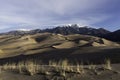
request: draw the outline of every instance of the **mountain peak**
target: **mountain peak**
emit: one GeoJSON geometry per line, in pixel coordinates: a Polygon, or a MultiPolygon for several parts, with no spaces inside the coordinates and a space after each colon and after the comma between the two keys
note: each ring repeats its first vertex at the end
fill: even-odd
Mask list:
{"type": "Polygon", "coordinates": [[[17,31],[30,31],[30,29],[17,29],[17,31]]]}
{"type": "Polygon", "coordinates": [[[87,26],[83,26],[79,24],[65,24],[63,25],[58,25],[61,27],[89,27],[87,26]]]}

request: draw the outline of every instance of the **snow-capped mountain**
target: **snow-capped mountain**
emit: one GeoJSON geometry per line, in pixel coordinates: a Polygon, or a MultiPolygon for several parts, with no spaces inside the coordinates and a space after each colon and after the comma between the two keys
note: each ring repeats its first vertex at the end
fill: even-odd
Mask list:
{"type": "Polygon", "coordinates": [[[32,30],[22,29],[14,31],[11,31],[7,33],[3,33],[5,34],[18,35],[32,34],[41,33],[42,33],[46,32],[60,34],[66,35],[73,34],[78,34],[89,35],[98,36],[109,33],[111,32],[102,28],[100,28],[98,29],[87,26],[81,26],[78,24],[70,24],[68,25],[63,25],[57,26],[53,28],[47,29],[42,29],[44,30],[38,29],[32,30]]]}
{"type": "Polygon", "coordinates": [[[23,35],[27,35],[39,33],[46,33],[44,32],[59,34],[67,35],[72,34],[76,34],[89,35],[96,36],[108,39],[109,40],[116,41],[120,41],[119,37],[120,39],[120,30],[114,31],[116,32],[111,32],[107,30],[102,28],[98,28],[97,30],[97,28],[93,28],[88,26],[81,26],[78,24],[69,24],[65,25],[62,25],[54,27],[56,26],[52,26],[55,28],[43,29],[37,29],[33,30],[25,29],[21,29],[13,31],[12,31],[5,33],[1,33],[0,35],[16,35],[14,36],[23,35]]]}
{"type": "Polygon", "coordinates": [[[82,34],[87,35],[100,36],[100,35],[109,33],[111,31],[106,30],[102,28],[100,28],[98,29],[87,26],[85,26],[81,27],[81,26],[77,24],[74,24],[70,25],[65,25],[61,27],[61,26],[56,27],[51,29],[46,29],[41,32],[46,32],[55,33],[67,35],[70,34],[82,34]]]}

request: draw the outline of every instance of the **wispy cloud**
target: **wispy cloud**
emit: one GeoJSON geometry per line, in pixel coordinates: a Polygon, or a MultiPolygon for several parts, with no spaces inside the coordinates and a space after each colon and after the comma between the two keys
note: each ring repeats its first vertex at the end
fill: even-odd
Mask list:
{"type": "MultiPolygon", "coordinates": [[[[116,14],[120,13],[119,6],[119,4],[118,4],[120,1],[116,0],[112,1],[114,0],[27,0],[21,1],[23,0],[0,0],[0,30],[2,31],[6,31],[6,29],[8,30],[13,29],[30,28],[28,29],[37,28],[46,28],[41,26],[44,25],[50,25],[65,24],[74,23],[78,23],[81,25],[86,25],[103,26],[104,24],[104,23],[100,25],[99,23],[104,22],[109,23],[107,24],[114,25],[107,22],[106,21],[110,19],[111,19],[112,16],[114,20],[115,14],[116,14]],[[117,8],[119,9],[116,9],[117,8]]],[[[118,24],[117,22],[116,24],[118,24]]]]}

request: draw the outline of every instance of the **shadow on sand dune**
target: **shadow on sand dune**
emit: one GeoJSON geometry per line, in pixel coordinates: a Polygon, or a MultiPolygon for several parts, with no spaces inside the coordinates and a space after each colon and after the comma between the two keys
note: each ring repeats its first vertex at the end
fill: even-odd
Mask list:
{"type": "Polygon", "coordinates": [[[57,61],[63,59],[67,59],[71,62],[73,62],[73,63],[77,61],[87,63],[85,64],[92,63],[99,63],[97,64],[104,62],[104,60],[109,58],[110,59],[112,63],[120,63],[120,48],[104,48],[102,49],[94,47],[90,47],[86,48],[79,48],[63,49],[54,49],[50,51],[46,52],[48,51],[42,53],[38,53],[29,55],[22,55],[6,58],[0,59],[0,63],[3,64],[9,61],[10,62],[18,62],[22,60],[23,62],[23,60],[34,59],[39,61],[40,60],[44,62],[44,63],[48,63],[50,61],[48,60],[53,60],[57,61]]]}

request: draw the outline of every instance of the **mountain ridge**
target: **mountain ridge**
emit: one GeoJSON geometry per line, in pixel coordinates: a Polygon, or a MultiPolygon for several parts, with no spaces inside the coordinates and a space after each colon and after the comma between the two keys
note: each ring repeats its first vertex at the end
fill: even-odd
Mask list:
{"type": "Polygon", "coordinates": [[[102,37],[112,41],[119,42],[120,42],[120,29],[118,30],[117,30],[113,32],[100,36],[102,37]]]}
{"type": "Polygon", "coordinates": [[[98,28],[94,28],[87,26],[85,26],[81,27],[80,25],[76,24],[70,24],[72,25],[67,25],[59,26],[52,28],[40,29],[36,29],[27,31],[23,30],[17,30],[4,33],[0,33],[0,35],[17,35],[15,36],[20,35],[27,35],[32,34],[43,33],[47,33],[45,32],[50,33],[52,33],[65,35],[76,34],[88,35],[100,37],[113,41],[118,42],[120,42],[120,30],[119,30],[112,32],[107,30],[103,28],[100,28],[96,29],[98,28]]]}
{"type": "Polygon", "coordinates": [[[4,33],[0,33],[3,34],[9,34],[13,35],[16,34],[14,35],[28,34],[33,34],[46,32],[53,33],[61,34],[65,35],[74,34],[82,34],[91,35],[95,36],[93,35],[104,34],[111,32],[107,30],[102,28],[98,28],[98,29],[86,26],[83,26],[83,27],[77,24],[72,24],[70,25],[57,26],[53,28],[40,29],[36,29],[27,31],[23,30],[25,29],[21,30],[22,29],[18,30],[11,31],[4,33]]]}

